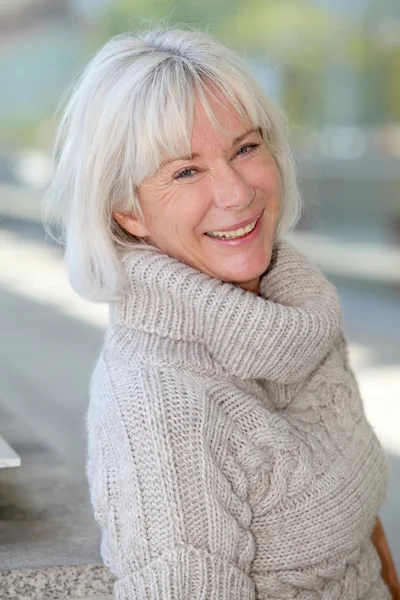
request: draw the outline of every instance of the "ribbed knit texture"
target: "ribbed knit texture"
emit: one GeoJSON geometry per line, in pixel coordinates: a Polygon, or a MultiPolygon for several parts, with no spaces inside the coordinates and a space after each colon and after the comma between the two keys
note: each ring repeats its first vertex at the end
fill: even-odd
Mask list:
{"type": "Polygon", "coordinates": [[[358,388],[348,361],[346,342],[341,329],[341,310],[336,291],[307,259],[284,242],[275,245],[270,267],[262,279],[260,296],[212,278],[172,258],[148,249],[135,250],[123,258],[127,276],[125,297],[110,307],[111,323],[92,378],[91,397],[87,418],[88,438],[87,472],[94,514],[103,531],[101,554],[116,578],[116,600],[387,600],[391,597],[381,578],[379,558],[371,541],[371,533],[386,490],[388,473],[385,455],[364,414],[358,388]]]}

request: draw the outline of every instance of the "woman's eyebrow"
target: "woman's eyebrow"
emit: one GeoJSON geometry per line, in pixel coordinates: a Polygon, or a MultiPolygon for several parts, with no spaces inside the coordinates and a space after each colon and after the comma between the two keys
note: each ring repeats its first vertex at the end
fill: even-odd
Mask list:
{"type": "Polygon", "coordinates": [[[232,143],[232,146],[234,146],[244,140],[247,136],[251,134],[251,133],[260,132],[260,128],[258,127],[256,128],[254,128],[250,129],[234,139],[232,143]]]}
{"type": "MultiPolygon", "coordinates": [[[[161,168],[173,162],[180,161],[189,161],[201,157],[200,153],[195,152],[195,153],[190,154],[179,157],[170,158],[165,160],[161,163],[161,168]]],[[[252,133],[259,132],[261,128],[252,128],[245,132],[239,136],[233,139],[232,143],[232,147],[239,143],[252,133]]]]}
{"type": "Polygon", "coordinates": [[[194,153],[186,155],[179,157],[175,157],[164,160],[161,164],[161,167],[163,167],[170,163],[183,160],[184,161],[189,161],[200,157],[200,153],[194,153]]]}

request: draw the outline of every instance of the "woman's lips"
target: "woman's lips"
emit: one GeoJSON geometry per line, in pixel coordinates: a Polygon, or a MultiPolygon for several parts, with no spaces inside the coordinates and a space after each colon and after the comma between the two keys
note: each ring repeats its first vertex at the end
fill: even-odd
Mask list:
{"type": "MultiPolygon", "coordinates": [[[[205,234],[207,238],[213,242],[226,245],[233,246],[238,246],[244,244],[249,243],[255,239],[258,235],[261,228],[261,222],[264,211],[258,216],[256,224],[254,229],[247,234],[236,238],[220,238],[209,236],[205,234]]],[[[244,222],[247,224],[252,223],[255,219],[244,222]]],[[[225,229],[224,232],[229,230],[225,229]]],[[[230,229],[231,231],[236,229],[230,229]]],[[[241,228],[239,226],[237,229],[241,228]]]]}
{"type": "Polygon", "coordinates": [[[226,227],[218,228],[214,228],[212,231],[228,232],[237,230],[241,228],[243,228],[252,223],[253,223],[259,219],[263,212],[262,210],[260,214],[259,212],[258,214],[251,217],[234,225],[226,227]]]}

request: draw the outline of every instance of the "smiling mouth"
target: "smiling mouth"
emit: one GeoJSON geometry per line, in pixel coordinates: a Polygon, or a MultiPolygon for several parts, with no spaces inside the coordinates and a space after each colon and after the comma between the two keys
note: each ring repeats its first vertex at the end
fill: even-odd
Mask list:
{"type": "Polygon", "coordinates": [[[206,233],[207,236],[220,239],[235,239],[239,238],[244,237],[250,233],[255,227],[257,223],[259,218],[258,217],[255,221],[243,227],[236,230],[223,232],[221,231],[211,231],[206,233]]]}

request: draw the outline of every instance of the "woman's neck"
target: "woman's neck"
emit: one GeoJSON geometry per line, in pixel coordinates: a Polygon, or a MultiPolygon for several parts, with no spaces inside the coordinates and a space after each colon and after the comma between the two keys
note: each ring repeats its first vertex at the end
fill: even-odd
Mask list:
{"type": "Polygon", "coordinates": [[[260,291],[260,278],[256,278],[256,279],[246,282],[235,284],[239,287],[247,291],[253,292],[254,293],[258,295],[260,291]]]}

